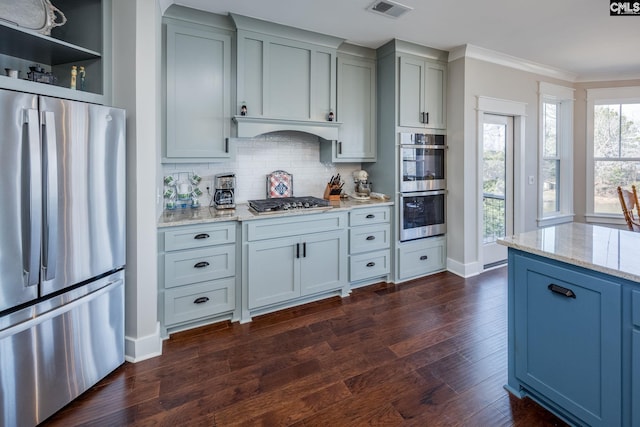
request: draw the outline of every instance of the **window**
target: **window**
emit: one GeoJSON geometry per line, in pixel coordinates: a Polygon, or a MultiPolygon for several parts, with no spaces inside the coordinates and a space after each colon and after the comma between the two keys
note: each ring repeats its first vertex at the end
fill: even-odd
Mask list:
{"type": "Polygon", "coordinates": [[[544,82],[540,82],[540,122],[539,203],[539,213],[538,226],[544,226],[562,222],[567,222],[573,220],[573,202],[572,198],[573,178],[572,148],[573,142],[573,89],[544,82]]]}
{"type": "Polygon", "coordinates": [[[588,204],[587,209],[590,214],[590,220],[608,222],[615,222],[606,219],[622,215],[616,190],[618,186],[627,187],[640,184],[640,86],[629,88],[593,89],[587,91],[587,124],[588,128],[587,167],[588,175],[587,180],[588,204]]]}

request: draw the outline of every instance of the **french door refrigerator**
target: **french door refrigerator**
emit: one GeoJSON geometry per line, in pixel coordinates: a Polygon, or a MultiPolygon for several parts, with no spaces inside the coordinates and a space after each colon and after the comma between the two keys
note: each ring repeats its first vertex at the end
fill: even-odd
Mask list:
{"type": "Polygon", "coordinates": [[[0,89],[0,244],[0,426],[27,426],[39,424],[124,362],[125,180],[125,112],[120,109],[0,89]]]}

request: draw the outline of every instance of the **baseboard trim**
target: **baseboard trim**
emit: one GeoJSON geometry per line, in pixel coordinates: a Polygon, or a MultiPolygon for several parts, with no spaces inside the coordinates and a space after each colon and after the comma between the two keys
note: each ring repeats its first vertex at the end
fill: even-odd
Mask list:
{"type": "Polygon", "coordinates": [[[156,325],[156,329],[154,333],[140,338],[136,338],[125,336],[125,360],[132,363],[135,363],[162,355],[162,339],[160,333],[160,325],[158,321],[156,325]]]}
{"type": "Polygon", "coordinates": [[[466,264],[461,263],[450,258],[447,258],[447,270],[452,273],[464,278],[467,278],[475,276],[479,274],[483,271],[483,266],[478,262],[474,262],[466,264]]]}

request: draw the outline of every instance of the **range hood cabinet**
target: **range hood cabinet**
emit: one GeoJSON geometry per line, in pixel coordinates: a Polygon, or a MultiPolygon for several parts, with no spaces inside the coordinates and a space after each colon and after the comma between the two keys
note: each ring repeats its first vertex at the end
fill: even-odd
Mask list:
{"type": "Polygon", "coordinates": [[[339,127],[341,123],[327,121],[325,122],[315,121],[278,119],[273,119],[257,117],[239,116],[234,116],[233,119],[237,126],[237,138],[251,138],[268,133],[284,131],[296,131],[303,132],[315,135],[325,140],[338,140],[339,127]]]}
{"type": "Polygon", "coordinates": [[[336,110],[336,69],[337,49],[344,39],[234,14],[230,14],[237,28],[237,104],[235,110],[238,115],[247,105],[249,114],[235,116],[234,120],[237,125],[238,137],[250,137],[276,131],[299,131],[317,135],[326,140],[337,140],[339,123],[327,120],[330,113],[336,110]]]}

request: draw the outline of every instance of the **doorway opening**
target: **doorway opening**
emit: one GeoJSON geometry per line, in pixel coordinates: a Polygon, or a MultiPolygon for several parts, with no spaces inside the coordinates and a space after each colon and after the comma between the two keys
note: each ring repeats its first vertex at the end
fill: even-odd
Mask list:
{"type": "Polygon", "coordinates": [[[501,265],[507,262],[507,248],[498,244],[497,240],[513,233],[514,206],[513,201],[513,144],[514,138],[513,117],[484,113],[481,132],[482,162],[482,262],[484,269],[490,268],[501,265]]]}

